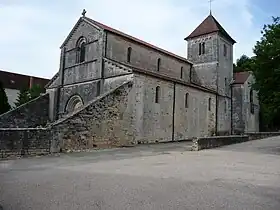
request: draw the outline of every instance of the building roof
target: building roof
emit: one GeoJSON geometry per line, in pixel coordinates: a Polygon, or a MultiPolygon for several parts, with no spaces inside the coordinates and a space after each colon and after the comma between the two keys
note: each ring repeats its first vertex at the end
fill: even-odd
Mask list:
{"type": "Polygon", "coordinates": [[[118,35],[124,37],[137,43],[145,46],[149,48],[151,48],[160,52],[173,57],[177,59],[182,61],[187,62],[190,64],[192,64],[192,62],[187,59],[183,57],[167,51],[161,48],[155,46],[151,44],[139,39],[125,33],[110,27],[87,17],[81,17],[96,26],[102,28],[102,29],[118,35]]]}
{"type": "Polygon", "coordinates": [[[33,84],[37,84],[43,87],[49,82],[49,79],[42,78],[26,75],[10,72],[0,70],[0,80],[2,83],[4,88],[14,89],[19,90],[25,88],[29,88],[31,83],[33,84]]]}
{"type": "Polygon", "coordinates": [[[249,72],[236,72],[238,73],[234,73],[234,80],[233,84],[244,84],[247,80],[251,73],[249,72]]]}
{"type": "Polygon", "coordinates": [[[185,40],[189,40],[189,39],[204,35],[209,34],[214,32],[218,32],[222,34],[225,38],[229,39],[233,44],[237,42],[226,32],[226,31],[212,15],[211,13],[188,37],[185,38],[185,40]]]}

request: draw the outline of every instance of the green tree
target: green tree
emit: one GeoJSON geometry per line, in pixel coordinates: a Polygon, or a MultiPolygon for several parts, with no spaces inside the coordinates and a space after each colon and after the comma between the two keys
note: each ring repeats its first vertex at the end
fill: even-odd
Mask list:
{"type": "Polygon", "coordinates": [[[40,96],[40,93],[41,95],[44,91],[43,87],[42,89],[40,85],[35,84],[35,86],[34,84],[30,90],[29,88],[30,100],[31,100],[40,96]]]}
{"type": "Polygon", "coordinates": [[[0,80],[0,114],[4,113],[10,110],[11,107],[10,106],[8,102],[8,98],[4,89],[2,82],[0,80]]]}
{"type": "Polygon", "coordinates": [[[30,102],[30,97],[29,90],[27,89],[21,89],[19,93],[18,92],[18,97],[16,102],[15,103],[15,104],[17,107],[23,104],[28,102],[29,100],[30,102]]]}
{"type": "Polygon", "coordinates": [[[17,106],[19,106],[30,101],[31,100],[32,100],[40,96],[40,94],[44,92],[44,89],[40,87],[40,86],[36,84],[37,85],[33,85],[32,88],[28,89],[23,89],[19,92],[17,100],[18,101],[14,104],[17,106]]]}
{"type": "Polygon", "coordinates": [[[234,63],[234,72],[240,72],[249,71],[253,71],[254,67],[255,56],[251,58],[245,55],[243,55],[238,59],[237,60],[235,65],[234,63]]]}
{"type": "Polygon", "coordinates": [[[262,32],[261,30],[262,35],[261,39],[256,44],[254,48],[255,58],[255,63],[253,72],[256,79],[256,83],[254,84],[254,88],[259,91],[259,99],[261,104],[262,118],[267,126],[271,129],[280,128],[280,76],[280,17],[272,17],[273,20],[271,24],[264,25],[262,32]]]}

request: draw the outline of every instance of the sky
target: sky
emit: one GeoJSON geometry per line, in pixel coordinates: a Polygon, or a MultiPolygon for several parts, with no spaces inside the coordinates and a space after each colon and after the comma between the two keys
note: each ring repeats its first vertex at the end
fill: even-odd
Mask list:
{"type": "MultiPolygon", "coordinates": [[[[47,78],[51,78],[58,71],[59,67],[60,47],[63,42],[81,15],[83,9],[87,10],[86,16],[157,46],[179,55],[186,57],[186,48],[187,44],[183,39],[188,35],[209,15],[209,4],[208,0],[0,0],[0,69],[7,71],[47,78]]],[[[212,3],[212,14],[226,30],[237,42],[234,46],[234,60],[244,54],[251,56],[253,55],[253,48],[256,42],[261,36],[260,32],[264,25],[272,22],[272,16],[279,16],[277,8],[280,8],[280,1],[276,0],[214,0],[212,3]]]]}

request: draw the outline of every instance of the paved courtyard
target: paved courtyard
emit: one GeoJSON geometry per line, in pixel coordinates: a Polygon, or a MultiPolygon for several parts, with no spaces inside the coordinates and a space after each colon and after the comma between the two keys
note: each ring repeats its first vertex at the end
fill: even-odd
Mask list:
{"type": "Polygon", "coordinates": [[[190,146],[188,142],[143,146],[84,153],[62,155],[58,157],[41,157],[4,161],[0,161],[0,203],[4,210],[72,210],[77,209],[81,210],[100,209],[108,210],[113,209],[121,210],[130,209],[134,210],[141,209],[147,210],[152,209],[200,209],[210,209],[217,210],[221,209],[234,210],[242,209],[255,210],[280,210],[280,138],[276,137],[268,139],[248,142],[216,149],[197,152],[189,152],[190,146]]]}

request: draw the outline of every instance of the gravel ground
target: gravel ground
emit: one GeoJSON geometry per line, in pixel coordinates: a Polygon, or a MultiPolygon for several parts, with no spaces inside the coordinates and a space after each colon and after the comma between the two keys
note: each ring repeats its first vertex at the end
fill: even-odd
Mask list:
{"type": "Polygon", "coordinates": [[[280,210],[280,137],[248,142],[216,149],[197,152],[191,152],[189,142],[143,146],[138,147],[107,150],[93,152],[62,155],[58,157],[41,157],[4,161],[0,161],[0,203],[4,210],[46,210],[103,209],[107,210],[114,209],[124,210],[153,209],[209,209],[218,210],[222,209],[233,210],[245,209],[252,210],[280,210]]]}

